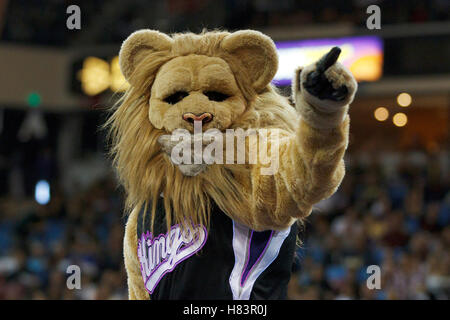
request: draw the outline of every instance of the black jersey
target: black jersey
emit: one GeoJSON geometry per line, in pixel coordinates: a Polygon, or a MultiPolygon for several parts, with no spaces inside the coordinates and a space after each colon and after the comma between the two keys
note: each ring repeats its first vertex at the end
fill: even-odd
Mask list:
{"type": "Polygon", "coordinates": [[[285,299],[295,251],[297,231],[296,223],[282,231],[269,231],[256,232],[232,220],[215,205],[212,210],[209,230],[199,224],[190,231],[182,232],[179,225],[175,225],[167,232],[164,205],[159,200],[155,219],[154,234],[150,233],[150,214],[143,215],[144,209],[140,212],[137,225],[138,256],[144,283],[151,299],[232,299],[237,300],[260,299],[285,299]]]}

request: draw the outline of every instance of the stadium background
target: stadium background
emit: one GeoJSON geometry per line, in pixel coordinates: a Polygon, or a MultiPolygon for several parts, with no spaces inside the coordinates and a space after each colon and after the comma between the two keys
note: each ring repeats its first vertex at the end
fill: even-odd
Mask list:
{"type": "MultiPolygon", "coordinates": [[[[107,149],[104,133],[99,128],[106,118],[105,111],[121,94],[114,91],[113,63],[121,42],[132,32],[141,28],[152,28],[167,32],[221,28],[232,30],[250,28],[263,31],[277,41],[328,39],[369,35],[383,39],[382,73],[373,81],[361,81],[358,94],[350,112],[352,121],[350,145],[346,156],[347,174],[338,192],[331,198],[320,203],[306,223],[288,291],[289,299],[448,299],[450,295],[450,165],[449,161],[450,89],[450,0],[374,1],[361,0],[335,1],[254,0],[80,1],[50,1],[2,0],[0,7],[0,299],[126,299],[126,278],[122,261],[122,239],[125,220],[122,215],[123,191],[118,187],[106,155],[107,149]],[[81,83],[87,57],[95,57],[97,81],[111,72],[111,84],[94,83],[94,89],[81,83]],[[72,264],[80,265],[82,272],[82,290],[67,290],[66,285],[66,267],[72,264]],[[366,267],[373,264],[381,266],[381,290],[369,290],[366,285],[366,267]],[[81,30],[68,30],[66,7],[76,3],[81,9],[81,30]],[[366,7],[376,3],[381,9],[381,30],[368,30],[366,7]]],[[[289,93],[289,87],[282,87],[283,92],[289,93]]]]}

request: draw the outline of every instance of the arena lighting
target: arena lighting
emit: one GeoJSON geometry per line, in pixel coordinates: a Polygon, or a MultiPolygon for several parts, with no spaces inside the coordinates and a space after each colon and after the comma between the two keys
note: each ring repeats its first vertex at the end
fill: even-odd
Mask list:
{"type": "Polygon", "coordinates": [[[406,114],[402,113],[396,113],[393,117],[393,121],[394,125],[398,127],[402,127],[406,125],[408,120],[406,114]]]}
{"type": "Polygon", "coordinates": [[[383,121],[387,120],[389,116],[389,112],[387,108],[383,107],[379,107],[374,111],[374,115],[375,119],[379,121],[383,121]]]}
{"type": "Polygon", "coordinates": [[[118,56],[115,56],[111,61],[111,66],[110,64],[111,70],[110,81],[111,81],[110,85],[110,89],[116,92],[121,92],[126,91],[130,85],[129,84],[126,80],[121,72],[119,64],[119,60],[118,56]]]}
{"type": "Polygon", "coordinates": [[[108,89],[110,89],[115,92],[123,92],[130,86],[120,71],[119,60],[118,56],[115,56],[110,63],[102,59],[95,57],[87,57],[83,62],[82,68],[78,73],[78,77],[81,82],[81,87],[84,93],[88,95],[93,96],[101,93],[108,89]]]}
{"type": "Polygon", "coordinates": [[[50,200],[50,188],[49,183],[45,180],[41,180],[39,181],[38,181],[35,187],[35,199],[39,204],[43,205],[47,204],[50,200]]]}
{"type": "Polygon", "coordinates": [[[102,92],[108,88],[110,84],[110,70],[109,63],[101,59],[94,57],[87,57],[84,61],[82,70],[80,70],[78,75],[81,82],[83,92],[90,96],[96,95],[102,92]]]}
{"type": "Polygon", "coordinates": [[[279,68],[274,79],[274,84],[279,85],[289,85],[293,75],[293,71],[295,67],[308,65],[316,61],[334,46],[339,46],[342,51],[338,61],[348,67],[358,81],[376,81],[382,76],[383,52],[383,43],[381,38],[374,36],[358,36],[333,39],[304,40],[276,42],[277,51],[279,56],[279,68]]]}
{"type": "Polygon", "coordinates": [[[397,102],[399,106],[403,107],[407,107],[411,104],[412,100],[412,98],[410,94],[406,93],[400,93],[397,97],[397,102]]]}

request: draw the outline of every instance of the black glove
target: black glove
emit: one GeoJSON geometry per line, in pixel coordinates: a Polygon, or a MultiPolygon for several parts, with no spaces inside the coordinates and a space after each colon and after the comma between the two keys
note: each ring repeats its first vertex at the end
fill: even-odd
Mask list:
{"type": "Polygon", "coordinates": [[[336,89],[332,85],[332,83],[326,78],[325,71],[334,64],[335,64],[341,52],[341,49],[337,47],[334,47],[316,63],[316,70],[308,74],[306,80],[303,84],[304,88],[312,95],[322,100],[326,99],[334,101],[343,101],[347,97],[348,93],[348,88],[344,85],[343,85],[336,89]]]}

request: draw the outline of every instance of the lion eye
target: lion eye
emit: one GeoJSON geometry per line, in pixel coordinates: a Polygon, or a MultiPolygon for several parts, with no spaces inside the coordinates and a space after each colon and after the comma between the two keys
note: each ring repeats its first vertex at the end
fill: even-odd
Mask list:
{"type": "Polygon", "coordinates": [[[203,93],[208,97],[209,100],[219,102],[223,101],[230,97],[229,95],[220,92],[214,91],[208,91],[203,93]]]}
{"type": "Polygon", "coordinates": [[[163,101],[165,101],[165,102],[173,105],[184,99],[185,97],[189,95],[190,94],[184,91],[178,91],[166,97],[163,101]]]}

